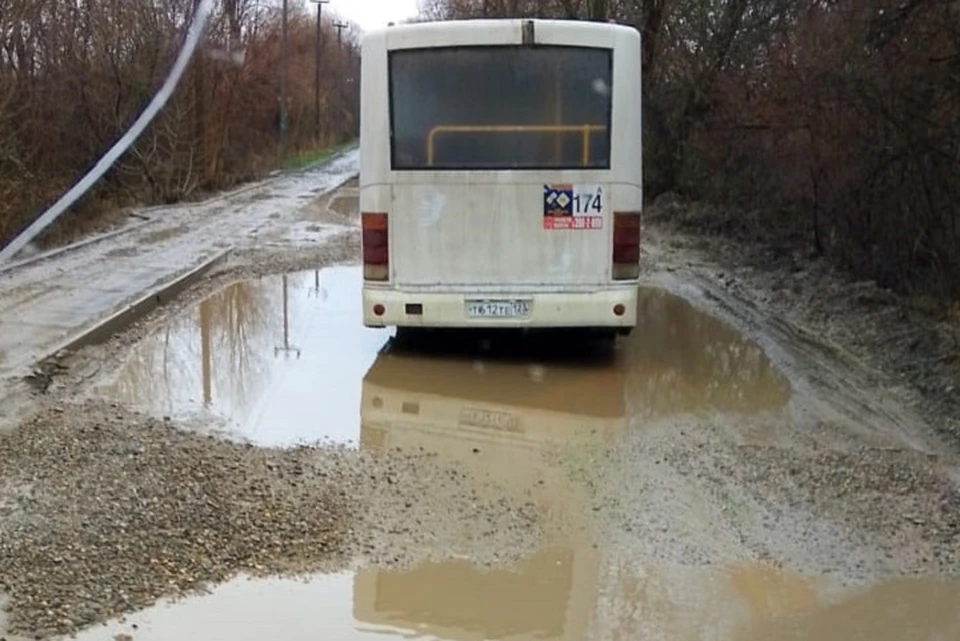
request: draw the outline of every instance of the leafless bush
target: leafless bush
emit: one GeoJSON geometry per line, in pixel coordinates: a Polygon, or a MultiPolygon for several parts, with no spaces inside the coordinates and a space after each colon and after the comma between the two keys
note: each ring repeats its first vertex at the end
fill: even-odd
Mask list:
{"type": "Polygon", "coordinates": [[[539,16],[578,19],[613,19],[636,26],[643,33],[645,181],[649,200],[666,191],[750,208],[769,229],[827,255],[860,276],[876,279],[882,285],[951,300],[960,297],[960,5],[954,0],[478,0],[433,0],[428,8],[434,18],[539,16]]]}
{"type": "MultiPolygon", "coordinates": [[[[88,0],[0,0],[0,159],[0,243],[8,240],[76,181],[118,139],[148,103],[170,69],[196,5],[196,0],[130,0],[118,3],[88,0]]],[[[170,202],[260,176],[276,164],[279,114],[279,10],[270,3],[254,0],[223,0],[176,94],[134,147],[54,231],[54,236],[96,222],[104,211],[131,202],[170,202]]],[[[355,103],[340,88],[355,52],[349,37],[345,50],[337,50],[336,36],[328,22],[324,31],[323,70],[319,114],[314,104],[315,23],[304,7],[293,11],[290,20],[289,146],[292,153],[341,141],[355,133],[355,103]]]]}

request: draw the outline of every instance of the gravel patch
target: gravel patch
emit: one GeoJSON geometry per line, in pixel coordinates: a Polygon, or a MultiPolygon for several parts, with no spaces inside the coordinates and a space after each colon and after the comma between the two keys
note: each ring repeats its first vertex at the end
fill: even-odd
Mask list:
{"type": "MultiPolygon", "coordinates": [[[[870,562],[857,564],[853,572],[877,576],[911,574],[960,576],[960,489],[940,470],[922,455],[908,450],[861,448],[853,452],[839,452],[820,447],[808,452],[782,448],[747,445],[719,446],[711,441],[698,450],[711,450],[710,457],[692,457],[682,451],[671,452],[666,458],[685,474],[700,473],[702,481],[714,492],[736,492],[765,507],[775,518],[767,525],[770,529],[782,527],[790,512],[809,516],[809,521],[843,534],[844,545],[877,552],[870,562]]],[[[834,572],[837,568],[824,568],[823,574],[834,572]]]]}
{"type": "Polygon", "coordinates": [[[343,459],[334,453],[321,456],[309,448],[286,451],[253,448],[175,429],[163,421],[141,418],[117,408],[90,402],[44,411],[19,428],[0,437],[0,485],[20,490],[6,496],[7,508],[0,511],[0,584],[10,596],[10,626],[13,631],[38,635],[61,633],[152,603],[165,595],[193,590],[241,572],[258,573],[317,570],[326,567],[343,547],[350,505],[346,492],[331,481],[343,474],[343,459]]]}
{"type": "Polygon", "coordinates": [[[224,265],[214,273],[204,286],[212,289],[222,285],[226,282],[275,274],[294,272],[333,265],[359,264],[361,248],[360,244],[361,230],[352,228],[347,228],[321,245],[262,247],[239,248],[233,251],[224,265]]]}
{"type": "Polygon", "coordinates": [[[67,633],[156,603],[159,599],[190,594],[242,574],[254,576],[298,575],[339,570],[357,561],[386,567],[409,567],[425,560],[467,556],[489,565],[509,564],[536,549],[540,540],[539,513],[526,492],[463,470],[427,451],[367,453],[329,444],[282,449],[261,448],[200,433],[99,400],[48,406],[18,428],[0,436],[0,582],[0,592],[9,595],[7,632],[39,638],[67,633]]]}
{"type": "MultiPolygon", "coordinates": [[[[685,565],[720,565],[743,560],[768,562],[801,574],[829,576],[843,583],[858,583],[908,574],[960,576],[960,490],[934,460],[914,451],[860,447],[843,452],[800,439],[792,445],[750,443],[730,438],[729,418],[717,417],[708,421],[669,421],[625,432],[595,466],[571,468],[570,473],[592,489],[595,515],[594,529],[612,550],[627,556],[645,556],[685,565]]],[[[799,435],[808,430],[804,425],[792,424],[799,435]]]]}
{"type": "Polygon", "coordinates": [[[367,565],[393,569],[407,569],[428,561],[440,561],[452,558],[468,558],[477,565],[491,567],[509,565],[536,551],[542,540],[543,530],[542,516],[531,488],[512,486],[483,474],[476,473],[450,459],[443,460],[432,452],[421,450],[410,452],[395,449],[379,456],[364,457],[363,482],[358,484],[354,498],[364,507],[357,515],[349,545],[356,559],[367,565]]]}

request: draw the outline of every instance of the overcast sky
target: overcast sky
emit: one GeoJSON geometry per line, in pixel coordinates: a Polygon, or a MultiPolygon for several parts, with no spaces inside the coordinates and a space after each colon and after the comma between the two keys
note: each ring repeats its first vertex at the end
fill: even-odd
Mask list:
{"type": "Polygon", "coordinates": [[[415,16],[418,9],[418,0],[331,0],[329,6],[345,19],[355,23],[362,29],[367,30],[384,26],[391,21],[397,21],[415,16]]]}

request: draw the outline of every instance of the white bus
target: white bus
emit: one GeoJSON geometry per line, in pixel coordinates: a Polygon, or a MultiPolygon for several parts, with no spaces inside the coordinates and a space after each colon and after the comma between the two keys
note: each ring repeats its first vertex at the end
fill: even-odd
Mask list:
{"type": "Polygon", "coordinates": [[[360,198],[362,233],[364,324],[369,327],[471,328],[591,328],[612,335],[629,332],[636,323],[642,195],[640,34],[634,28],[608,23],[519,19],[453,21],[392,26],[366,35],[362,44],[360,198]]]}

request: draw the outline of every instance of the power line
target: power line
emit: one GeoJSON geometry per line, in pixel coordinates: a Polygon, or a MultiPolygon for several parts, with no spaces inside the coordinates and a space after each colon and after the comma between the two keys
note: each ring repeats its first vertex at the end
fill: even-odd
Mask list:
{"type": "Polygon", "coordinates": [[[44,213],[0,251],[0,264],[12,258],[38,235],[56,220],[91,188],[133,144],[165,105],[177,86],[198,45],[212,11],[215,0],[200,0],[185,40],[170,73],[155,96],[130,128],[81,180],[44,213]]]}

